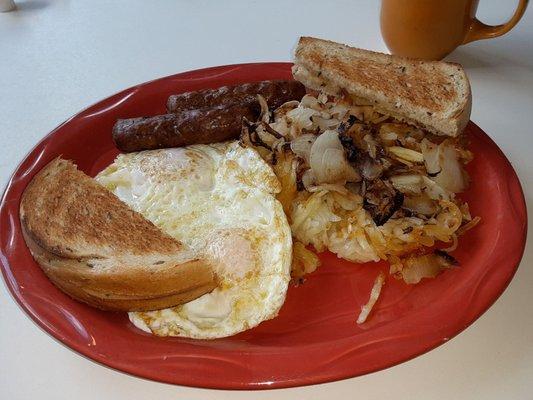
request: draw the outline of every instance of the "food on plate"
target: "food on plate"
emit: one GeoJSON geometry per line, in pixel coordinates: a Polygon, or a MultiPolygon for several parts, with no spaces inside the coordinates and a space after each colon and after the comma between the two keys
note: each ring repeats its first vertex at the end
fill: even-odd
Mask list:
{"type": "Polygon", "coordinates": [[[24,191],[20,206],[20,219],[25,239],[32,254],[50,280],[60,289],[75,299],[101,309],[125,311],[157,309],[185,303],[213,290],[216,283],[212,265],[160,230],[138,213],[133,211],[109,191],[79,170],[72,163],[57,157],[38,173],[24,191]]]}
{"type": "Polygon", "coordinates": [[[181,147],[193,144],[206,144],[231,140],[240,134],[242,123],[242,117],[255,118],[250,106],[233,105],[201,110],[186,110],[182,112],[148,117],[135,118],[118,120],[113,129],[113,140],[118,149],[124,152],[130,152],[162,148],[181,147]]]}
{"type": "Polygon", "coordinates": [[[261,95],[268,103],[270,107],[276,108],[288,101],[301,99],[306,92],[304,87],[300,82],[292,80],[268,80],[231,86],[225,86],[214,89],[206,89],[169,96],[167,103],[167,109],[169,113],[181,112],[187,110],[194,110],[215,107],[223,105],[225,106],[238,104],[251,106],[256,113],[259,113],[260,109],[257,99],[257,95],[261,95]]]}
{"type": "Polygon", "coordinates": [[[255,148],[272,167],[283,186],[278,196],[287,214],[296,246],[311,246],[319,252],[329,250],[347,260],[358,263],[385,260],[391,263],[391,274],[409,284],[417,283],[423,278],[435,277],[439,272],[458,264],[447,252],[455,249],[459,236],[479,222],[479,218],[471,216],[468,205],[456,195],[467,189],[469,180],[463,166],[474,157],[466,148],[467,140],[461,133],[470,115],[470,87],[464,71],[458,64],[415,61],[353,48],[332,42],[311,38],[301,38],[297,47],[293,76],[312,90],[299,101],[288,102],[273,111],[262,100],[263,110],[257,121],[245,121],[240,141],[243,146],[255,148]],[[434,245],[448,243],[445,249],[435,252],[434,245]]]}
{"type": "Polygon", "coordinates": [[[458,265],[458,261],[445,251],[436,249],[431,253],[420,255],[413,254],[408,256],[402,260],[402,264],[398,266],[394,264],[391,265],[391,272],[395,273],[408,284],[415,284],[420,282],[424,278],[435,278],[442,270],[452,268],[458,265]]]}
{"type": "Polygon", "coordinates": [[[258,93],[268,100],[271,107],[276,107],[290,100],[300,99],[305,93],[305,89],[301,83],[295,81],[275,80],[232,86],[227,86],[217,89],[210,89],[170,96],[167,105],[169,114],[147,117],[124,119],[118,120],[113,129],[113,139],[118,149],[127,152],[186,146],[192,144],[206,144],[226,141],[239,138],[243,117],[252,120],[258,117],[260,109],[257,98],[258,93]]]}
{"type": "MultiPolygon", "coordinates": [[[[473,158],[463,131],[469,119],[471,106],[470,86],[462,66],[453,63],[419,61],[358,49],[325,40],[302,37],[296,49],[293,76],[297,81],[265,81],[173,95],[167,101],[168,114],[118,120],[111,134],[116,145],[123,153],[93,181],[68,162],[58,158],[37,175],[23,195],[21,218],[30,250],[53,282],[75,298],[104,309],[128,310],[133,325],[156,335],[210,339],[234,335],[276,316],[285,299],[289,281],[300,282],[321,265],[316,252],[328,250],[353,263],[388,260],[390,275],[412,285],[459,265],[450,252],[457,248],[459,237],[479,222],[459,195],[468,188],[469,178],[464,167],[473,158]]],[[[379,271],[366,304],[362,305],[357,324],[366,322],[386,282],[386,275],[379,271]]]]}
{"type": "Polygon", "coordinates": [[[469,82],[465,72],[460,64],[438,61],[420,61],[354,48],[334,42],[303,36],[299,41],[295,54],[294,78],[309,88],[331,96],[341,97],[345,101],[352,104],[371,105],[375,111],[421,128],[434,134],[455,137],[461,133],[469,120],[471,108],[471,92],[469,82]]]}
{"type": "Polygon", "coordinates": [[[274,197],[281,185],[272,170],[254,150],[242,147],[234,141],[209,145],[196,145],[180,148],[139,152],[119,155],[116,160],[96,177],[97,181],[116,194],[119,198],[162,230],[194,251],[212,260],[219,284],[213,291],[187,304],[162,310],[130,314],[130,319],[137,327],[160,336],[179,336],[208,339],[232,335],[255,326],[262,321],[275,317],[284,301],[289,283],[292,245],[290,228],[281,205],[274,197]]]}
{"type": "Polygon", "coordinates": [[[360,324],[364,323],[367,319],[371,311],[378,299],[385,281],[385,274],[381,271],[375,280],[375,281],[370,293],[369,301],[362,307],[361,306],[361,311],[357,319],[357,323],[360,324]]]}

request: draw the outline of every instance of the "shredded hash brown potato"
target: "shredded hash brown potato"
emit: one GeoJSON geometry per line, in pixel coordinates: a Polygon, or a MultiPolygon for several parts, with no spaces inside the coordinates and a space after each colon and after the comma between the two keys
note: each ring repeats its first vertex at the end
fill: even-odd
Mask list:
{"type": "Polygon", "coordinates": [[[293,247],[293,255],[291,275],[293,278],[300,279],[306,275],[310,273],[315,271],[320,265],[320,261],[317,255],[313,252],[309,250],[300,242],[294,242],[293,247]]]}
{"type": "Polygon", "coordinates": [[[375,281],[370,293],[369,301],[361,308],[361,311],[357,319],[357,324],[361,324],[366,321],[371,311],[378,299],[385,281],[385,274],[381,271],[375,281]]]}
{"type": "Polygon", "coordinates": [[[352,105],[341,99],[333,99],[323,94],[304,96],[301,101],[290,101],[272,112],[261,98],[262,115],[257,122],[244,121],[240,144],[255,148],[272,167],[282,185],[282,191],[277,195],[290,221],[294,242],[293,277],[299,278],[319,267],[318,258],[311,256],[305,246],[313,246],[317,252],[328,250],[349,261],[362,263],[372,261],[387,260],[391,262],[391,275],[413,285],[423,278],[434,277],[448,265],[441,256],[434,256],[433,249],[437,243],[448,243],[450,252],[456,248],[459,236],[479,223],[479,217],[472,217],[467,204],[455,196],[467,188],[469,180],[463,166],[473,158],[463,138],[450,138],[437,136],[375,111],[371,105],[352,105]]]}

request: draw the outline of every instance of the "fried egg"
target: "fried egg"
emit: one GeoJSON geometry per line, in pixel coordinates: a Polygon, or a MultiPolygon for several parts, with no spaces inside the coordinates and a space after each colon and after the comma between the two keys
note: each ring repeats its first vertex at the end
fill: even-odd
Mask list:
{"type": "Polygon", "coordinates": [[[290,228],[281,205],[274,196],[282,189],[272,170],[253,149],[243,148],[235,141],[211,145],[197,145],[181,148],[147,151],[119,155],[113,163],[96,177],[97,181],[115,193],[118,197],[161,229],[193,250],[213,260],[219,284],[215,290],[183,305],[158,311],[128,313],[130,320],[137,328],[162,336],[178,336],[205,339],[229,336],[253,327],[276,316],[285,299],[290,276],[292,242],[290,228]]]}

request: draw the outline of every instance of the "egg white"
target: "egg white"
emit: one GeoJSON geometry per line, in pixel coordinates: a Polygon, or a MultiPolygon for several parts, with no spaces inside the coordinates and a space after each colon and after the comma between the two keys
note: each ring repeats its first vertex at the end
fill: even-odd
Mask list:
{"type": "Polygon", "coordinates": [[[214,291],[186,304],[168,309],[148,312],[133,312],[128,315],[137,328],[163,336],[178,336],[207,339],[229,336],[253,327],[265,320],[275,317],[284,302],[289,281],[292,243],[290,228],[280,203],[274,197],[280,190],[279,182],[271,169],[254,150],[241,147],[236,141],[211,145],[196,145],[182,148],[147,151],[119,155],[113,163],[96,177],[99,182],[112,191],[122,200],[166,232],[193,250],[214,260],[220,284],[214,291]]]}

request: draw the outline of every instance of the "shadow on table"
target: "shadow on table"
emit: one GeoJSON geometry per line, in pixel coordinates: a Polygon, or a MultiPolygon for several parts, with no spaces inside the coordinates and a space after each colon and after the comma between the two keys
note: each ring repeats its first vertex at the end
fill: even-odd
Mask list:
{"type": "Polygon", "coordinates": [[[531,49],[531,39],[520,35],[512,40],[508,38],[495,39],[494,41],[482,41],[468,45],[459,47],[453,53],[446,57],[446,61],[461,63],[466,69],[481,69],[492,68],[496,66],[515,66],[520,68],[533,69],[533,59],[530,55],[531,49]]]}
{"type": "Polygon", "coordinates": [[[29,12],[31,11],[43,9],[50,5],[50,1],[38,0],[29,0],[27,1],[16,1],[16,3],[17,11],[22,12],[29,12]]]}

